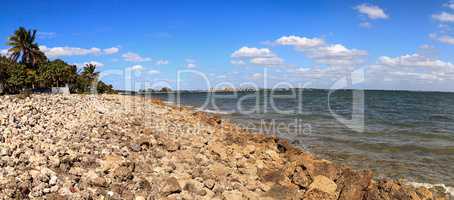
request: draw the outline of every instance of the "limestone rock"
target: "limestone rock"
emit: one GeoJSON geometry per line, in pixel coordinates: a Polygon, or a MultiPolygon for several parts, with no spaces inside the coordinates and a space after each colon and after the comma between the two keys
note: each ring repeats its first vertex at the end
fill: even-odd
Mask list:
{"type": "Polygon", "coordinates": [[[304,194],[304,199],[307,200],[336,200],[336,196],[330,194],[323,191],[321,191],[317,189],[313,189],[311,190],[310,190],[304,194]]]}
{"type": "Polygon", "coordinates": [[[179,184],[177,179],[175,177],[171,177],[164,180],[163,181],[161,184],[160,189],[160,194],[163,196],[167,196],[174,193],[178,193],[181,192],[181,188],[179,184]]]}
{"type": "Polygon", "coordinates": [[[252,134],[227,121],[223,121],[218,117],[180,106],[167,105],[161,101],[140,97],[121,95],[33,95],[21,98],[14,96],[0,96],[0,199],[134,199],[138,200],[151,199],[244,199],[259,200],[280,199],[284,200],[303,199],[376,200],[407,199],[412,200],[447,199],[443,190],[422,188],[415,189],[397,181],[380,179],[375,182],[371,173],[354,171],[320,159],[293,146],[284,140],[257,133],[252,134]]]}
{"type": "Polygon", "coordinates": [[[207,187],[209,189],[213,189],[214,185],[215,185],[215,181],[211,179],[207,179],[209,180],[205,180],[204,183],[205,187],[207,187]]]}
{"type": "Polygon", "coordinates": [[[309,185],[309,190],[313,190],[316,189],[320,191],[324,192],[330,195],[335,195],[337,187],[336,183],[335,183],[327,177],[319,175],[313,178],[313,182],[309,185]]]}
{"type": "Polygon", "coordinates": [[[242,200],[244,199],[242,193],[238,191],[226,191],[222,193],[222,196],[224,200],[242,200]]]}
{"type": "Polygon", "coordinates": [[[137,152],[141,151],[142,149],[140,145],[138,144],[132,144],[130,147],[132,151],[137,152]]]}

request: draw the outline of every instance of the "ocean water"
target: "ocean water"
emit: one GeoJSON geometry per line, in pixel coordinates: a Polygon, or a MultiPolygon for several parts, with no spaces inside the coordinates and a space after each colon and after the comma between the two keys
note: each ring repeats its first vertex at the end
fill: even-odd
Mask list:
{"type": "Polygon", "coordinates": [[[365,91],[339,90],[332,92],[326,90],[306,89],[294,91],[264,92],[251,92],[234,94],[228,93],[181,93],[178,98],[175,94],[154,94],[153,97],[188,106],[210,113],[216,113],[229,120],[243,127],[288,139],[294,144],[323,158],[342,164],[349,165],[357,169],[372,169],[378,176],[396,178],[418,183],[443,184],[450,187],[454,187],[454,93],[429,92],[391,91],[365,91]],[[355,122],[351,124],[344,121],[355,122]]]}

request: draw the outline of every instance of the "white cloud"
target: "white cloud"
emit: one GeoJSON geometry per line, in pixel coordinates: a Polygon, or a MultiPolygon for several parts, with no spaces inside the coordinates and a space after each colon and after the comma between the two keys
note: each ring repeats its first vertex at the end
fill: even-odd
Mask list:
{"type": "Polygon", "coordinates": [[[250,61],[250,63],[257,65],[271,66],[275,66],[282,65],[284,63],[283,59],[282,59],[278,57],[259,57],[255,58],[252,58],[250,61]]]}
{"type": "Polygon", "coordinates": [[[135,65],[133,66],[129,68],[127,68],[131,71],[139,72],[144,70],[144,67],[141,65],[135,65]]]}
{"type": "Polygon", "coordinates": [[[119,52],[119,48],[115,47],[113,47],[109,48],[103,49],[103,52],[108,55],[114,54],[119,52]]]}
{"type": "Polygon", "coordinates": [[[431,80],[444,80],[439,78],[434,74],[426,73],[411,72],[397,71],[391,71],[390,74],[391,75],[397,76],[401,78],[389,78],[390,81],[398,79],[396,80],[398,80],[402,78],[405,79],[410,79],[408,78],[414,79],[414,78],[418,79],[431,80]]]}
{"type": "Polygon", "coordinates": [[[444,43],[454,45],[454,37],[449,36],[445,35],[444,36],[440,36],[438,39],[439,41],[444,43]]]}
{"type": "Polygon", "coordinates": [[[373,19],[386,19],[390,17],[384,12],[384,10],[379,7],[375,5],[365,4],[361,4],[353,8],[362,14],[367,15],[368,18],[373,19]]]}
{"type": "Polygon", "coordinates": [[[142,62],[151,61],[151,58],[147,57],[142,57],[139,55],[135,53],[129,52],[126,53],[122,55],[122,56],[125,61],[136,62],[142,62]]]}
{"type": "Polygon", "coordinates": [[[255,80],[263,79],[265,77],[264,74],[260,73],[254,73],[250,78],[250,79],[255,80]]]}
{"type": "Polygon", "coordinates": [[[438,21],[443,22],[454,22],[454,14],[452,14],[445,12],[441,12],[443,13],[437,14],[432,15],[432,18],[438,21]]]}
{"type": "Polygon", "coordinates": [[[394,89],[415,89],[422,90],[420,89],[432,90],[436,88],[438,90],[449,89],[449,85],[454,79],[454,64],[449,62],[423,56],[419,54],[408,54],[394,57],[383,56],[379,58],[377,63],[368,67],[366,76],[368,77],[367,81],[372,85],[380,81],[385,81],[389,84],[393,84],[394,89]]]}
{"type": "Polygon", "coordinates": [[[372,28],[372,24],[369,22],[362,22],[358,25],[361,27],[366,28],[372,28]]]}
{"type": "Polygon", "coordinates": [[[305,78],[312,81],[319,80],[318,84],[322,84],[330,88],[332,81],[340,80],[338,79],[346,76],[356,69],[355,68],[350,66],[326,66],[324,67],[311,67],[294,69],[294,70],[289,73],[294,74],[301,78],[305,78]]]}
{"type": "Polygon", "coordinates": [[[445,2],[444,6],[450,8],[450,9],[454,9],[454,1],[450,1],[446,3],[445,2]]]}
{"type": "Polygon", "coordinates": [[[431,50],[435,48],[434,46],[426,44],[424,44],[418,47],[421,49],[426,50],[431,50]]]}
{"type": "Polygon", "coordinates": [[[251,47],[253,48],[248,47],[244,46],[246,47],[242,47],[231,54],[231,57],[234,58],[246,58],[265,57],[272,57],[276,56],[271,52],[271,50],[267,48],[259,48],[251,47]]]}
{"type": "Polygon", "coordinates": [[[71,47],[54,47],[50,48],[46,46],[42,45],[43,46],[39,46],[40,50],[44,52],[48,57],[72,56],[96,55],[109,54],[115,49],[118,51],[118,49],[114,47],[101,50],[100,48],[96,48],[96,47],[85,49],[87,48],[71,47]]]}
{"type": "Polygon", "coordinates": [[[231,60],[230,63],[234,65],[245,65],[246,63],[242,60],[231,60]]]}
{"type": "Polygon", "coordinates": [[[379,81],[394,82],[396,85],[394,89],[405,89],[406,85],[421,85],[421,86],[425,85],[425,87],[430,86],[431,81],[443,81],[447,79],[452,79],[452,76],[445,76],[447,74],[428,71],[417,71],[413,69],[406,69],[408,68],[400,69],[393,69],[389,67],[381,65],[374,65],[369,67],[366,74],[368,78],[366,81],[370,84],[374,85],[372,84],[379,82],[379,81]],[[427,80],[429,82],[423,82],[427,80]]]}
{"type": "Polygon", "coordinates": [[[299,68],[298,67],[297,72],[303,73],[307,72],[311,70],[310,68],[299,68]]]}
{"type": "MultiPolygon", "coordinates": [[[[297,36],[284,36],[275,41],[276,43],[282,45],[290,45],[295,46],[297,50],[302,52],[308,57],[315,60],[317,62],[322,64],[333,65],[351,65],[356,64],[361,62],[361,58],[367,55],[366,51],[355,49],[349,49],[341,44],[336,44],[332,45],[330,44],[326,44],[324,40],[316,38],[309,39],[305,37],[297,36]]],[[[274,59],[274,61],[278,61],[278,59],[274,59]]]]}
{"type": "Polygon", "coordinates": [[[429,68],[437,70],[453,70],[454,72],[454,64],[435,59],[428,58],[420,55],[418,54],[408,54],[398,57],[393,57],[395,58],[384,56],[380,57],[379,60],[379,64],[380,64],[393,67],[398,67],[403,68],[401,67],[411,68],[416,67],[429,68]]]}
{"type": "Polygon", "coordinates": [[[1,49],[0,51],[0,55],[7,56],[8,54],[8,49],[1,49]]]}
{"type": "Polygon", "coordinates": [[[156,60],[156,65],[165,65],[169,64],[169,61],[167,60],[158,60],[157,62],[156,60]]]}
{"type": "Polygon", "coordinates": [[[100,62],[94,61],[89,61],[91,62],[87,62],[83,63],[84,66],[88,64],[96,65],[96,67],[100,67],[104,66],[104,64],[100,62]]]}
{"type": "Polygon", "coordinates": [[[70,56],[74,56],[93,55],[99,55],[102,53],[101,49],[93,47],[93,48],[88,49],[76,47],[57,47],[49,48],[43,45],[44,46],[39,46],[40,50],[44,52],[48,57],[70,56]]]}
{"type": "Polygon", "coordinates": [[[187,63],[186,67],[189,69],[196,68],[196,64],[192,63],[187,63]]]}
{"type": "Polygon", "coordinates": [[[190,69],[195,68],[197,67],[196,62],[196,60],[190,58],[186,58],[188,59],[185,59],[186,64],[186,68],[190,69]]]}
{"type": "Polygon", "coordinates": [[[349,49],[344,46],[341,44],[334,44],[334,45],[322,47],[317,49],[317,50],[318,51],[312,52],[312,57],[319,58],[329,57],[342,58],[349,58],[357,56],[363,56],[368,54],[364,51],[355,49],[349,49]]]}
{"type": "Polygon", "coordinates": [[[367,52],[363,50],[353,49],[349,49],[341,44],[335,44],[333,45],[320,47],[306,51],[308,57],[313,59],[317,62],[322,64],[333,65],[351,65],[360,63],[362,57],[367,56],[367,52]]]}
{"type": "Polygon", "coordinates": [[[269,66],[280,66],[284,64],[284,61],[270,50],[271,49],[265,48],[245,47],[241,47],[241,48],[232,53],[231,57],[236,59],[231,61],[232,64],[240,65],[244,65],[245,61],[241,59],[247,59],[249,63],[254,64],[252,65],[269,66]]]}
{"type": "Polygon", "coordinates": [[[149,69],[148,74],[153,75],[160,74],[160,71],[156,70],[150,70],[149,69]]]}
{"type": "Polygon", "coordinates": [[[454,45],[454,37],[452,37],[447,35],[443,35],[439,36],[435,34],[432,34],[428,36],[431,37],[431,38],[443,43],[447,44],[454,45]]]}
{"type": "Polygon", "coordinates": [[[369,75],[375,76],[373,77],[376,78],[381,78],[388,82],[396,82],[398,86],[402,85],[406,82],[410,82],[413,84],[425,84],[425,85],[429,84],[433,81],[442,81],[446,79],[439,77],[435,74],[428,73],[424,72],[420,72],[398,71],[393,71],[389,70],[387,71],[382,69],[382,71],[369,71],[369,75]],[[427,82],[422,82],[424,81],[429,81],[427,82]]]}
{"type": "Polygon", "coordinates": [[[452,83],[454,80],[454,64],[450,62],[445,61],[435,58],[425,56],[417,53],[402,55],[394,57],[384,56],[379,58],[376,64],[368,66],[366,72],[366,80],[365,87],[379,89],[393,89],[416,90],[423,90],[454,91],[452,83]]]}
{"type": "Polygon", "coordinates": [[[287,45],[294,46],[301,49],[315,47],[320,46],[325,44],[324,40],[319,38],[308,38],[291,35],[289,36],[284,36],[276,40],[276,43],[280,45],[287,45]]]}

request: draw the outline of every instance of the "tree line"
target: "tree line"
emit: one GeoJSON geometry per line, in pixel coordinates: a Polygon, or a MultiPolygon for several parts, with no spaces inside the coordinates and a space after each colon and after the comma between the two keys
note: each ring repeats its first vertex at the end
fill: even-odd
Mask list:
{"type": "Polygon", "coordinates": [[[23,27],[19,27],[8,39],[8,43],[9,48],[6,56],[0,55],[0,93],[9,94],[17,94],[26,91],[48,90],[53,87],[62,87],[68,84],[71,93],[89,93],[95,91],[99,93],[116,93],[112,86],[105,83],[99,79],[99,72],[96,71],[96,65],[91,64],[87,64],[80,70],[74,65],[69,64],[62,60],[58,59],[50,61],[40,49],[38,45],[35,41],[37,30],[28,30],[23,27]]]}

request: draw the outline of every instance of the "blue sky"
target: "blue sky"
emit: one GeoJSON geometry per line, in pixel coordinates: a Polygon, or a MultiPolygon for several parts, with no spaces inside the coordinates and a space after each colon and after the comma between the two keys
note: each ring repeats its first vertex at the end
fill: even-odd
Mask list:
{"type": "Polygon", "coordinates": [[[179,80],[183,89],[202,89],[227,86],[244,87],[250,86],[269,87],[284,85],[327,88],[337,87],[341,79],[354,73],[362,76],[353,76],[353,88],[429,90],[454,91],[454,57],[454,35],[451,30],[454,20],[454,2],[433,0],[429,1],[314,1],[171,1],[18,1],[7,0],[2,2],[2,13],[0,19],[0,37],[6,41],[0,45],[0,50],[5,53],[7,37],[19,26],[36,29],[40,32],[38,42],[50,59],[62,58],[69,63],[81,65],[90,62],[97,63],[106,81],[121,89],[140,89],[144,87],[158,87],[162,85],[177,86],[177,71],[182,70],[196,71],[182,73],[179,80]],[[209,79],[210,85],[202,78],[201,73],[209,79]]]}

